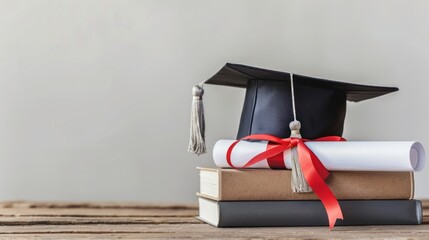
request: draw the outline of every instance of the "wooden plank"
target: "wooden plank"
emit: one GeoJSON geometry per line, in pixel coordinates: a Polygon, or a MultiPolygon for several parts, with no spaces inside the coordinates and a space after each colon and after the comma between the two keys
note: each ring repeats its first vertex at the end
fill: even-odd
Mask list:
{"type": "Polygon", "coordinates": [[[0,226],[14,226],[37,225],[78,225],[111,224],[127,224],[131,225],[136,224],[203,224],[202,222],[193,217],[166,217],[159,216],[155,217],[0,217],[0,226]]]}
{"type": "Polygon", "coordinates": [[[107,216],[111,217],[118,216],[126,217],[159,216],[195,216],[198,214],[198,210],[194,209],[171,209],[167,208],[155,209],[135,209],[123,208],[114,209],[106,208],[108,209],[100,208],[0,208],[0,216],[10,217],[27,216],[52,216],[75,217],[80,217],[84,216],[89,217],[98,217],[107,216]]]}
{"type": "Polygon", "coordinates": [[[179,216],[189,216],[193,217],[198,214],[198,210],[197,206],[187,205],[169,205],[165,206],[161,205],[151,205],[131,203],[127,204],[109,203],[79,203],[57,202],[4,202],[0,204],[0,216],[5,217],[12,217],[35,216],[41,217],[45,216],[70,217],[137,217],[160,216],[170,216],[174,217],[179,216]]]}
{"type": "Polygon", "coordinates": [[[146,203],[124,202],[68,202],[45,202],[23,201],[5,201],[0,203],[0,208],[16,208],[54,208],[54,209],[61,208],[81,208],[88,209],[86,208],[105,209],[166,209],[164,208],[173,209],[192,209],[197,210],[198,206],[194,204],[185,205],[185,204],[176,205],[170,204],[150,204],[146,203]]]}
{"type": "MultiPolygon", "coordinates": [[[[139,233],[133,234],[129,234],[126,233],[122,234],[61,234],[34,234],[30,235],[26,234],[0,235],[0,240],[2,239],[25,240],[37,240],[41,239],[45,240],[59,240],[63,239],[66,240],[83,239],[87,240],[94,239],[101,239],[105,240],[116,239],[130,239],[128,240],[154,239],[203,239],[202,237],[194,236],[162,236],[150,234],[139,233]]],[[[225,239],[244,240],[248,240],[251,238],[245,237],[236,237],[226,238],[210,237],[209,239],[225,239]]],[[[301,239],[303,238],[289,237],[283,237],[276,239],[288,239],[290,240],[301,239]]],[[[412,240],[419,240],[425,238],[406,238],[412,240]]],[[[256,240],[267,239],[259,237],[260,238],[253,238],[256,240]]],[[[312,237],[311,239],[323,239],[321,238],[316,238],[312,237]]],[[[358,238],[364,240],[366,238],[358,238]]],[[[367,238],[373,240],[375,238],[367,238]]]]}
{"type": "Polygon", "coordinates": [[[0,231],[2,235],[19,234],[27,234],[31,235],[38,234],[87,234],[91,235],[98,234],[140,234],[144,233],[146,237],[175,237],[184,238],[189,237],[212,238],[227,238],[231,237],[244,238],[271,238],[288,237],[311,238],[317,237],[324,238],[346,238],[352,236],[356,237],[379,238],[392,237],[413,239],[407,237],[424,238],[429,239],[429,225],[407,226],[368,226],[336,227],[334,231],[330,231],[325,227],[299,227],[277,228],[215,228],[205,224],[186,224],[182,225],[178,224],[174,225],[166,224],[157,224],[155,225],[101,225],[97,226],[83,225],[47,226],[43,225],[6,227],[0,227],[0,231]]]}
{"type": "MultiPolygon", "coordinates": [[[[104,239],[108,240],[113,239],[179,239],[204,239],[203,236],[162,236],[149,234],[98,234],[94,235],[82,234],[69,234],[65,235],[61,234],[41,235],[36,234],[34,235],[6,235],[0,238],[1,239],[29,240],[38,239],[46,239],[48,240],[53,239],[57,240],[62,239],[104,239]]],[[[296,236],[281,236],[274,238],[258,237],[254,238],[242,237],[229,237],[225,238],[221,237],[210,237],[205,239],[226,239],[245,240],[256,239],[254,240],[271,239],[286,239],[290,240],[305,239],[314,239],[316,240],[321,239],[325,240],[327,237],[322,237],[307,235],[300,235],[296,236]]],[[[386,239],[391,239],[424,240],[428,239],[424,237],[413,236],[404,238],[396,237],[388,237],[382,238],[371,236],[366,237],[358,236],[347,236],[349,237],[341,238],[335,237],[330,239],[338,240],[339,239],[358,239],[363,240],[386,239]]]]}

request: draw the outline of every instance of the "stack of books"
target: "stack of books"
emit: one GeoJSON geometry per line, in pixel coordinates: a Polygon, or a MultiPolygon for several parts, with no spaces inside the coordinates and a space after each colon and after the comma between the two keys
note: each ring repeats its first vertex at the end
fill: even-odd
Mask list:
{"type": "Polygon", "coordinates": [[[227,63],[212,77],[193,88],[190,140],[188,151],[198,154],[205,153],[205,128],[202,98],[204,92],[203,85],[208,84],[246,88],[246,93],[237,136],[238,141],[229,139],[220,139],[213,148],[213,159],[218,169],[200,168],[199,218],[207,223],[220,227],[307,226],[318,226],[327,225],[331,228],[336,225],[419,224],[423,221],[421,202],[413,199],[414,180],[412,172],[422,170],[425,160],[425,153],[422,145],[418,142],[406,141],[344,141],[341,137],[343,132],[347,101],[359,102],[397,91],[396,87],[371,86],[334,81],[243,65],[227,63]],[[290,181],[293,172],[293,185],[290,181]],[[317,194],[309,193],[313,189],[317,194]]]}
{"type": "MultiPolygon", "coordinates": [[[[292,193],[291,187],[291,170],[251,169],[240,170],[221,168],[198,168],[200,175],[200,191],[197,195],[199,199],[199,219],[216,227],[253,227],[286,226],[328,226],[328,219],[323,205],[314,193],[306,193],[302,194],[292,193]]],[[[345,220],[337,220],[336,225],[371,225],[402,224],[422,224],[422,212],[421,201],[413,200],[414,186],[413,172],[366,172],[344,171],[332,171],[326,182],[339,201],[345,220]]]]}

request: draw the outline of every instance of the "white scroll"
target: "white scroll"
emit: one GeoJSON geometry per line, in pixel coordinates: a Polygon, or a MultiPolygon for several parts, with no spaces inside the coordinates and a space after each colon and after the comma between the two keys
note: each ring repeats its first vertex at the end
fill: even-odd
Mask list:
{"type": "MultiPolygon", "coordinates": [[[[335,142],[327,142],[315,141],[313,142],[305,142],[305,144],[319,159],[328,170],[337,171],[419,171],[423,169],[426,159],[424,148],[419,142],[407,141],[357,141],[335,142]]],[[[256,155],[266,150],[268,142],[264,141],[257,142],[241,141],[234,147],[231,156],[232,164],[236,167],[241,167],[256,155]]],[[[230,168],[226,159],[226,154],[229,147],[235,140],[219,140],[215,145],[213,151],[213,156],[215,164],[219,167],[224,168],[230,168]]],[[[291,167],[290,150],[284,151],[284,160],[287,168],[291,167]]],[[[266,159],[252,166],[251,168],[270,168],[266,159]]]]}

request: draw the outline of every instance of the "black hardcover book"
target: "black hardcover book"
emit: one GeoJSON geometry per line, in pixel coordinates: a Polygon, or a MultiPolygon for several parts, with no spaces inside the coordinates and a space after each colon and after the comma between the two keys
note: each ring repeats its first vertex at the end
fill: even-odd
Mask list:
{"type": "MultiPolygon", "coordinates": [[[[270,227],[293,226],[328,226],[328,222],[327,215],[321,201],[224,201],[218,202],[199,197],[199,219],[212,225],[218,227],[270,227]]],[[[344,220],[337,220],[336,226],[357,225],[416,225],[422,223],[422,209],[421,202],[417,200],[348,200],[343,201],[339,201],[343,214],[344,220]]]]}

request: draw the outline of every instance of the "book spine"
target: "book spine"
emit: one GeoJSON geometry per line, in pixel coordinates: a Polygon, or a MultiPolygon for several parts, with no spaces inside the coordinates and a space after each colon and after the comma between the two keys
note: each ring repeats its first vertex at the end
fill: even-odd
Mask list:
{"type": "MultiPolygon", "coordinates": [[[[324,208],[320,201],[250,201],[246,202],[218,202],[220,214],[218,227],[273,227],[296,226],[327,226],[328,222],[324,208]]],[[[421,202],[417,200],[365,200],[363,201],[339,201],[344,215],[344,220],[337,220],[336,225],[340,226],[355,225],[416,225],[422,223],[422,209],[421,202]]]]}

